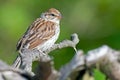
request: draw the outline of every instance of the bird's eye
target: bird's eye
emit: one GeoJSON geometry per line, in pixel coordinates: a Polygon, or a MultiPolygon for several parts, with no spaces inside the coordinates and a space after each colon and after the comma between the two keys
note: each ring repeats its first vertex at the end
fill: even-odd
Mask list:
{"type": "Polygon", "coordinates": [[[50,14],[52,16],[56,16],[54,14],[50,14]]]}

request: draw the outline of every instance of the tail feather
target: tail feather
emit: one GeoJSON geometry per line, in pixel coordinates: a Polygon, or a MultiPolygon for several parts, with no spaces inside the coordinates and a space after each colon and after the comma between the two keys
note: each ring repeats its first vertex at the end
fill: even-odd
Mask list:
{"type": "Polygon", "coordinates": [[[20,55],[18,55],[12,66],[14,68],[20,68],[21,62],[22,62],[21,59],[20,55]]]}

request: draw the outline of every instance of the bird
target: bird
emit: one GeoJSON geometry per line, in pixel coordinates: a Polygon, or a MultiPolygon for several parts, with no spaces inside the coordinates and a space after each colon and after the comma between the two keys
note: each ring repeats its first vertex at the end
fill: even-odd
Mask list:
{"type": "MultiPolygon", "coordinates": [[[[32,50],[40,50],[38,51],[43,52],[45,51],[54,45],[58,38],[60,33],[60,21],[62,17],[60,11],[54,8],[51,8],[45,12],[41,14],[41,16],[34,21],[33,22],[28,28],[26,32],[24,34],[19,40],[16,46],[17,51],[21,54],[23,53],[23,50],[27,50],[25,49],[32,50]]],[[[19,67],[21,63],[20,57],[17,57],[17,58],[13,64],[13,67],[19,68],[19,67]]]]}

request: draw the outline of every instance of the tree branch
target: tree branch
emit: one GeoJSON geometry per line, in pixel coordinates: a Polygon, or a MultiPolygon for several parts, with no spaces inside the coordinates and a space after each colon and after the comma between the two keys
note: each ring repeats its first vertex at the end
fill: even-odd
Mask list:
{"type": "Polygon", "coordinates": [[[60,75],[59,80],[65,80],[69,78],[72,80],[76,80],[74,79],[79,75],[78,72],[79,72],[86,68],[86,67],[90,68],[94,68],[95,67],[101,71],[109,78],[111,79],[109,80],[120,80],[120,64],[118,60],[119,60],[119,58],[120,52],[118,51],[116,51],[112,49],[107,46],[102,46],[102,47],[92,50],[88,51],[87,55],[83,55],[83,51],[78,51],[76,55],[75,53],[75,55],[71,61],[60,69],[61,77],[60,75]],[[76,76],[74,75],[70,75],[73,74],[77,74],[76,76]]]}
{"type": "Polygon", "coordinates": [[[99,48],[92,50],[88,51],[86,54],[81,50],[76,51],[76,53],[73,57],[70,62],[69,62],[65,65],[62,67],[61,67],[59,71],[55,70],[54,66],[53,61],[48,54],[49,53],[54,50],[59,49],[61,49],[67,47],[73,47],[75,50],[75,46],[78,44],[79,40],[77,34],[73,34],[71,40],[65,40],[61,42],[58,44],[56,44],[51,48],[45,51],[46,55],[42,54],[44,53],[39,53],[39,51],[35,50],[32,51],[28,50],[24,50],[24,54],[21,54],[22,60],[22,64],[21,68],[29,72],[33,72],[31,71],[32,67],[32,62],[35,61],[39,61],[39,64],[36,72],[34,76],[33,75],[33,80],[67,80],[65,79],[77,80],[78,76],[80,76],[80,74],[79,73],[89,68],[94,68],[98,69],[102,72],[108,77],[111,79],[109,80],[120,80],[120,61],[120,52],[112,49],[105,45],[99,48]]]}
{"type": "MultiPolygon", "coordinates": [[[[48,56],[50,55],[46,55],[49,53],[54,50],[63,48],[67,47],[71,47],[75,48],[75,47],[78,43],[79,42],[78,35],[76,34],[72,34],[71,36],[71,40],[65,40],[61,42],[58,44],[53,45],[50,49],[47,50],[42,53],[41,53],[37,50],[28,50],[26,49],[21,51],[23,51],[22,54],[20,54],[22,61],[22,65],[21,63],[20,68],[29,72],[33,72],[30,70],[32,70],[32,62],[36,61],[45,62],[49,61],[52,59],[48,56]]],[[[14,68],[14,64],[15,66],[17,62],[15,60],[15,62],[13,65],[14,68]]],[[[35,75],[33,73],[31,74],[35,75]]]]}

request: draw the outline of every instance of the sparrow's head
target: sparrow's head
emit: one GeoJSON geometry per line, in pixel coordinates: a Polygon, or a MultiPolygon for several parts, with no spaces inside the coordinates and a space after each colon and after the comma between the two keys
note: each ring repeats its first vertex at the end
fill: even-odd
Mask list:
{"type": "Polygon", "coordinates": [[[43,18],[50,21],[54,22],[59,23],[59,22],[61,18],[61,14],[57,9],[53,8],[50,9],[46,12],[41,15],[41,18],[43,18]]]}

